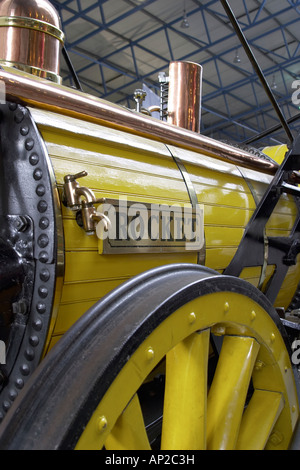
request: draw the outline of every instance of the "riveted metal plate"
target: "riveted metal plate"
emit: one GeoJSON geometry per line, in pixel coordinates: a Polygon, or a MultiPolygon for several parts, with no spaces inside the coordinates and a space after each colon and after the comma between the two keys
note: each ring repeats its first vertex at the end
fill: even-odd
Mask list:
{"type": "MultiPolygon", "coordinates": [[[[57,242],[56,237],[55,212],[47,151],[30,113],[26,108],[14,103],[7,103],[0,106],[1,119],[0,126],[1,147],[0,152],[0,215],[3,220],[8,217],[15,218],[16,222],[20,224],[18,239],[11,233],[7,235],[8,241],[17,249],[17,243],[20,250],[24,241],[25,231],[22,236],[22,222],[30,221],[32,241],[30,260],[32,272],[32,289],[26,293],[27,310],[20,323],[22,327],[22,334],[18,335],[17,344],[13,343],[15,338],[9,337],[7,343],[7,357],[16,356],[3,367],[2,372],[5,378],[0,395],[0,421],[39,363],[45,342],[52,310],[56,278],[56,250],[57,242]],[[17,354],[11,354],[12,348],[11,343],[14,350],[18,350],[17,354]]],[[[14,309],[17,319],[18,309],[15,305],[14,309]]]]}

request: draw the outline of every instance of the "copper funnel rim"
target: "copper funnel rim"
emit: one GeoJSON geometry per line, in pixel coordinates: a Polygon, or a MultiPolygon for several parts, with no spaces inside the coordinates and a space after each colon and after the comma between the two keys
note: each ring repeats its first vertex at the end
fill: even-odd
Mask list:
{"type": "Polygon", "coordinates": [[[202,65],[198,63],[193,61],[179,60],[174,60],[176,61],[171,61],[169,64],[170,67],[172,63],[173,64],[187,64],[196,66],[198,68],[203,69],[202,65]]]}

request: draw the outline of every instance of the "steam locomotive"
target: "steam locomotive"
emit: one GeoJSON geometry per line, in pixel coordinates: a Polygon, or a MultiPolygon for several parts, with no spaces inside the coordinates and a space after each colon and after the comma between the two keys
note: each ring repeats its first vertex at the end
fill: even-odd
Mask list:
{"type": "Polygon", "coordinates": [[[201,67],[193,63],[171,62],[168,85],[168,122],[152,118],[148,110],[129,110],[60,84],[59,55],[63,40],[58,14],[47,0],[1,0],[0,5],[0,77],[1,207],[0,250],[1,342],[6,356],[1,362],[0,449],[96,449],[117,450],[140,449],[183,450],[206,449],[288,449],[297,444],[299,414],[297,352],[299,330],[298,311],[300,298],[299,229],[299,138],[288,151],[285,146],[254,152],[214,140],[199,134],[201,67]]]}

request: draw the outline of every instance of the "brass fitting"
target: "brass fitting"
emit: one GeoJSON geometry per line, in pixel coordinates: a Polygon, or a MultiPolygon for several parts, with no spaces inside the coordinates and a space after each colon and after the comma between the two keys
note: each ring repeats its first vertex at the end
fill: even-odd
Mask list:
{"type": "Polygon", "coordinates": [[[96,210],[95,204],[100,204],[105,202],[105,198],[98,199],[97,200],[92,190],[86,187],[79,185],[77,179],[88,175],[87,171],[83,171],[73,175],[66,175],[64,178],[64,194],[63,199],[65,205],[75,211],[81,211],[81,217],[77,217],[77,221],[89,235],[95,232],[97,224],[102,220],[104,224],[104,230],[107,231],[110,224],[108,217],[96,210]]]}

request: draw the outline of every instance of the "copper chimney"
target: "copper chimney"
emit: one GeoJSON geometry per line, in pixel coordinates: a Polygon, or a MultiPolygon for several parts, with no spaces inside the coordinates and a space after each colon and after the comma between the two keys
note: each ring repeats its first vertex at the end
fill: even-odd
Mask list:
{"type": "Polygon", "coordinates": [[[58,13],[48,0],[0,0],[0,65],[13,67],[40,77],[48,79],[52,81],[60,83],[62,78],[59,76],[60,58],[60,48],[63,41],[63,34],[61,30],[60,19],[58,13]]]}
{"type": "Polygon", "coordinates": [[[198,64],[191,62],[185,62],[175,61],[170,63],[169,70],[169,86],[168,109],[168,122],[177,126],[200,133],[201,109],[202,70],[202,67],[198,64]]]}

